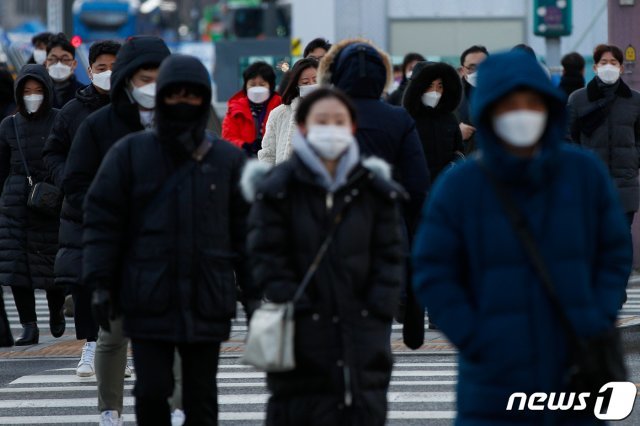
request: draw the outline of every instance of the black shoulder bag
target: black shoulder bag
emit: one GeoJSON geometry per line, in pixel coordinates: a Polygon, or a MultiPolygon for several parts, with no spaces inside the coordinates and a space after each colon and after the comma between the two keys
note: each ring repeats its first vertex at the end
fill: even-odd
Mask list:
{"type": "Polygon", "coordinates": [[[22,149],[15,116],[13,116],[13,123],[16,137],[16,141],[21,158],[25,171],[30,189],[27,201],[27,207],[37,212],[48,216],[57,217],[59,216],[63,198],[61,190],[57,187],[49,183],[43,182],[34,183],[33,179],[29,170],[27,162],[22,149]]]}
{"type": "Polygon", "coordinates": [[[588,392],[593,396],[597,394],[602,386],[609,382],[626,381],[627,375],[620,335],[615,325],[603,333],[587,338],[582,338],[577,335],[558,298],[553,281],[537,245],[524,217],[502,183],[497,180],[482,162],[478,160],[480,165],[496,192],[503,208],[545,290],[553,308],[565,332],[569,342],[569,366],[564,380],[570,391],[578,393],[588,392]]]}

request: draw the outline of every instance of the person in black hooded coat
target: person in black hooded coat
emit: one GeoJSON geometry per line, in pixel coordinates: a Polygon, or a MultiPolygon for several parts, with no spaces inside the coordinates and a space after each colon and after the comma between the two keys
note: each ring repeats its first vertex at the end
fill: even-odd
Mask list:
{"type": "Polygon", "coordinates": [[[217,411],[215,378],[220,344],[230,336],[232,318],[236,311],[236,283],[247,298],[261,299],[252,288],[245,250],[247,206],[240,192],[239,182],[245,154],[227,142],[204,135],[211,96],[211,87],[207,71],[196,57],[175,54],[163,62],[157,80],[157,118],[154,131],[138,132],[123,138],[109,151],[86,197],[83,276],[86,284],[96,288],[94,302],[95,313],[101,325],[108,326],[110,306],[117,305],[123,311],[125,333],[131,338],[137,377],[135,389],[137,422],[141,425],[171,424],[168,400],[173,388],[172,368],[175,347],[182,357],[183,398],[187,424],[216,425],[217,411]]]}
{"type": "Polygon", "coordinates": [[[415,120],[433,182],[441,172],[453,162],[464,157],[462,153],[463,145],[458,119],[453,112],[460,102],[462,87],[456,70],[448,64],[440,63],[421,62],[415,66],[412,79],[408,86],[403,99],[403,105],[415,120]]]}
{"type": "Polygon", "coordinates": [[[30,190],[27,175],[19,149],[16,132],[17,128],[21,148],[34,183],[50,180],[41,156],[42,149],[58,112],[51,107],[53,83],[43,66],[32,64],[23,67],[15,83],[15,95],[19,113],[5,118],[0,125],[0,182],[2,189],[0,200],[0,284],[11,286],[21,322],[24,328],[23,335],[15,341],[17,345],[37,344],[39,339],[35,301],[34,288],[46,289],[50,316],[50,326],[53,337],[59,337],[64,333],[65,322],[62,310],[64,299],[64,290],[53,286],[53,263],[57,247],[58,219],[27,208],[27,200],[30,190]],[[38,101],[30,99],[32,95],[43,95],[41,103],[35,112],[30,113],[25,102],[25,86],[29,86],[35,81],[41,89],[30,94],[29,104],[38,101]]]}
{"type": "MultiPolygon", "coordinates": [[[[160,38],[149,36],[135,36],[127,40],[118,52],[111,77],[111,103],[90,114],[79,127],[73,140],[65,166],[63,181],[63,188],[65,195],[65,205],[69,211],[74,211],[76,220],[81,221],[83,216],[83,203],[87,192],[108,150],[122,137],[145,128],[142,121],[145,116],[145,124],[153,113],[147,108],[143,109],[133,94],[133,80],[138,74],[147,79],[146,85],[153,84],[160,63],[171,54],[166,45],[160,38]]],[[[114,320],[109,328],[100,327],[95,356],[95,370],[98,387],[98,404],[102,416],[113,416],[122,414],[124,377],[127,360],[127,350],[128,340],[122,334],[121,319],[114,316],[114,320]]],[[[69,237],[75,241],[82,241],[82,228],[78,226],[75,235],[69,237]]],[[[73,261],[81,264],[81,258],[73,261]]],[[[82,266],[77,266],[79,274],[82,266]]]]}

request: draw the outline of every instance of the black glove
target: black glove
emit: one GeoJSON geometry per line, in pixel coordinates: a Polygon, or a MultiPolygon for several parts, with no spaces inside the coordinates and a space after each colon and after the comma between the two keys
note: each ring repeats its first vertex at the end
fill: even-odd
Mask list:
{"type": "Polygon", "coordinates": [[[109,290],[99,288],[94,290],[92,296],[92,301],[91,306],[93,315],[96,322],[101,328],[110,333],[110,319],[114,319],[112,312],[112,302],[109,290]]]}

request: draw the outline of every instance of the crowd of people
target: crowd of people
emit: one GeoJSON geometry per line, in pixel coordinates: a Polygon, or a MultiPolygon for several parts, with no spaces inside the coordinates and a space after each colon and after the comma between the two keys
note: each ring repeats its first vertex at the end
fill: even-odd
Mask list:
{"type": "Polygon", "coordinates": [[[0,346],[39,344],[34,289],[46,290],[51,336],[65,334],[64,296],[72,297],[76,338],[84,343],[76,375],[97,377],[100,425],[122,425],[124,378],[132,374],[126,355],[130,343],[137,380],[134,389],[136,418],[139,425],[214,425],[218,418],[216,376],[221,343],[228,339],[239,301],[249,319],[263,302],[291,302],[308,270],[312,279],[295,306],[295,369],[268,373],[267,425],[384,425],[393,362],[390,341],[393,318],[403,324],[404,343],[414,349],[423,345],[426,307],[431,328],[438,328],[459,349],[458,424],[552,424],[593,424],[596,419],[580,413],[561,418],[554,411],[504,411],[511,392],[561,392],[569,385],[563,380],[574,350],[527,248],[510,217],[518,213],[540,251],[561,306],[578,336],[588,338],[613,329],[632,266],[630,225],[640,202],[640,94],[625,84],[622,52],[614,45],[598,45],[593,52],[595,77],[584,87],[584,58],[572,52],[563,59],[564,72],[558,88],[531,48],[522,44],[500,54],[476,44],[463,51],[458,68],[411,52],[404,59],[396,82],[391,57],[366,39],[313,40],[278,86],[274,69],[264,61],[251,64],[243,73],[243,86],[229,101],[220,136],[208,130],[212,91],[208,72],[195,57],[171,53],[162,39],[149,36],[93,43],[89,51],[89,85],[81,86],[74,77],[76,51],[63,34],[34,36],[34,53],[14,82],[9,73],[0,72],[0,249],[0,285],[10,286],[24,331],[13,341],[0,296],[0,346]],[[54,213],[40,208],[38,190],[60,200],[54,213]]]}

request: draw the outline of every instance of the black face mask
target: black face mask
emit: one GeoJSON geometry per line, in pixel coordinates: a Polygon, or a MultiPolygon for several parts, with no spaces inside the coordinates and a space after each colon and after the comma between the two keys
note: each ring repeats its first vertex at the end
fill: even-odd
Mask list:
{"type": "Polygon", "coordinates": [[[206,119],[203,123],[203,106],[196,106],[183,103],[179,103],[174,105],[159,105],[157,112],[157,121],[158,137],[169,146],[175,148],[174,154],[183,157],[190,155],[199,145],[203,137],[206,124],[206,119]]]}

